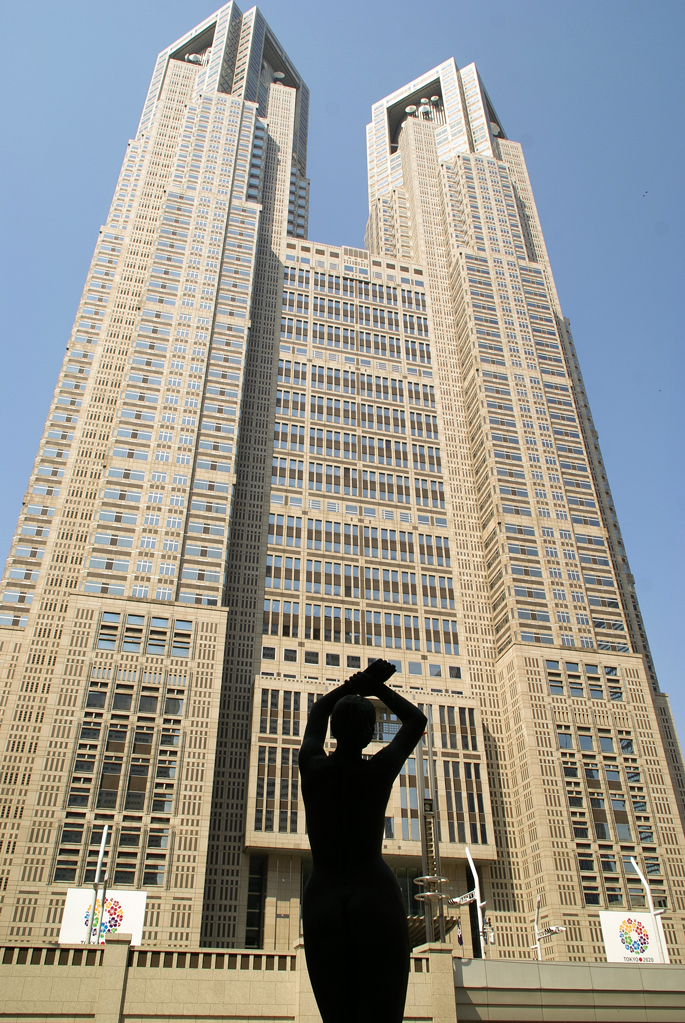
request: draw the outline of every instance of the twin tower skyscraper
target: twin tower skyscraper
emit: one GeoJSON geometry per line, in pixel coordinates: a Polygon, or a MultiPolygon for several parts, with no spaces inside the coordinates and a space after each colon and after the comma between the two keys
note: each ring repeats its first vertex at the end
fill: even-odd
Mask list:
{"type": "MultiPolygon", "coordinates": [[[[380,655],[397,665],[394,683],[428,711],[432,757],[412,757],[399,778],[387,811],[384,851],[405,892],[408,916],[419,912],[414,879],[426,874],[430,813],[447,894],[461,894],[474,884],[464,853],[467,845],[478,869],[500,958],[529,957],[537,895],[544,922],[567,926],[544,945],[546,958],[603,959],[599,910],[643,907],[646,895],[630,861],[638,858],[660,908],[672,962],[685,951],[685,775],[666,697],[659,689],[569,325],[562,316],[520,144],[509,140],[473,64],[460,70],[451,58],[374,105],[367,135],[370,207],[365,250],[308,241],[307,87],[260,12],[228,4],[159,54],[137,133],[129,143],[106,223],[101,229],[6,566],[0,596],[0,930],[5,941],[56,941],[67,889],[92,883],[103,826],[111,826],[106,865],[113,888],[147,891],[144,945],[289,948],[298,940],[300,892],[310,865],[296,761],[308,707],[325,690],[380,655]]],[[[373,750],[392,736],[397,724],[380,705],[373,750]]],[[[462,918],[468,954],[482,954],[477,928],[462,918]]]]}

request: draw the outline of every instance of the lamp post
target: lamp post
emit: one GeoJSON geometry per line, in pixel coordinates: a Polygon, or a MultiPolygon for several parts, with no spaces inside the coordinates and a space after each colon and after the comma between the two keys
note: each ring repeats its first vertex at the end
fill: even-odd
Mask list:
{"type": "Polygon", "coordinates": [[[670,960],[666,944],[664,939],[660,917],[664,911],[662,910],[655,910],[650,887],[645,877],[641,871],[635,858],[631,856],[630,861],[642,884],[645,890],[650,913],[654,922],[654,929],[657,935],[657,939],[661,954],[662,962],[666,964],[670,964],[670,960]]]}
{"type": "Polygon", "coordinates": [[[540,943],[540,939],[553,934],[562,933],[566,931],[565,926],[554,925],[546,927],[540,930],[539,924],[540,904],[540,896],[538,893],[537,898],[535,921],[535,933],[536,941],[535,945],[531,946],[531,950],[536,950],[538,960],[541,961],[542,959],[540,943]]]}
{"type": "MultiPolygon", "coordinates": [[[[475,902],[477,911],[478,921],[478,931],[482,941],[481,949],[484,957],[488,940],[488,933],[487,928],[489,924],[485,924],[482,911],[486,904],[481,898],[479,879],[476,870],[469,848],[466,846],[465,851],[474,881],[474,889],[461,896],[447,900],[449,905],[466,905],[475,902]]],[[[494,932],[491,933],[490,942],[494,944],[494,932]]]]}
{"type": "Polygon", "coordinates": [[[427,714],[426,732],[419,742],[416,753],[416,773],[419,798],[419,813],[422,848],[422,876],[415,878],[413,883],[423,886],[423,890],[416,894],[415,899],[425,904],[426,941],[430,943],[434,940],[433,904],[437,902],[437,918],[440,942],[445,943],[446,936],[443,903],[447,896],[441,890],[442,884],[447,882],[447,878],[441,877],[439,845],[437,827],[437,781],[433,756],[431,708],[429,704],[425,709],[427,714]],[[427,779],[424,776],[424,741],[426,745],[428,758],[425,763],[428,773],[427,779]]]}
{"type": "MultiPolygon", "coordinates": [[[[92,943],[94,927],[94,918],[97,902],[97,897],[102,863],[104,856],[108,833],[109,826],[105,823],[103,830],[93,885],[93,894],[88,921],[88,925],[87,936],[84,943],[92,943]]],[[[104,910],[104,899],[100,915],[101,918],[104,910]]]]}
{"type": "Polygon", "coordinates": [[[101,909],[98,921],[95,943],[99,945],[100,941],[105,912],[106,898],[109,875],[106,871],[103,883],[101,898],[101,909]]]}

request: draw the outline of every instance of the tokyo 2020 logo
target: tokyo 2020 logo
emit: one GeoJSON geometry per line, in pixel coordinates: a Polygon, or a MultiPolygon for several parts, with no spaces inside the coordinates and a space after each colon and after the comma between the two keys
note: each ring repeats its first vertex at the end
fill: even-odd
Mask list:
{"type": "Polygon", "coordinates": [[[646,951],[649,945],[649,934],[643,923],[638,920],[627,918],[620,923],[619,932],[620,939],[627,952],[637,956],[642,957],[646,951]]]}
{"type": "MultiPolygon", "coordinates": [[[[101,941],[104,942],[106,933],[115,934],[120,927],[123,921],[123,910],[119,901],[115,899],[105,898],[105,910],[101,930],[101,941]]],[[[93,924],[93,931],[97,928],[99,920],[102,904],[99,897],[96,903],[93,924]]],[[[88,927],[90,919],[90,908],[86,911],[84,923],[88,927]]]]}

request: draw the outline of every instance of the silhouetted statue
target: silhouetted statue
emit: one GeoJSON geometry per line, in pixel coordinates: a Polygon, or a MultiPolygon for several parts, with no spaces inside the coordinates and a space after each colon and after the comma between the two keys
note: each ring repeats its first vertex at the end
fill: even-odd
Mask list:
{"type": "Polygon", "coordinates": [[[382,659],[313,703],[298,760],[314,867],[304,893],[302,913],[306,960],[314,994],[324,1023],[401,1023],[405,1004],[410,952],[406,909],[398,881],[381,856],[386,807],[395,778],[424,731],[426,718],[421,711],[384,683],[396,670],[382,659]],[[375,695],[403,724],[390,743],[369,760],[362,759],[362,749],[372,740],[376,711],[366,695],[375,695]],[[323,749],[329,720],[338,747],[328,756],[323,749]]]}

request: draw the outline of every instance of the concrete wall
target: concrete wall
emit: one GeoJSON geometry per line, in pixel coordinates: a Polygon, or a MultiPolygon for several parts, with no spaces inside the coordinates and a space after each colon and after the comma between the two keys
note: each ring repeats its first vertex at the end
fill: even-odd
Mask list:
{"type": "Polygon", "coordinates": [[[625,1023],[682,1023],[685,1019],[685,969],[677,966],[654,965],[641,968],[621,964],[549,963],[518,960],[510,962],[454,959],[456,1019],[461,1023],[468,1021],[497,1021],[501,1023],[544,1021],[584,1021],[621,1021],[625,1023]]]}
{"type": "MultiPolygon", "coordinates": [[[[309,983],[301,945],[286,954],[240,950],[181,952],[174,950],[131,949],[128,934],[109,939],[104,949],[79,946],[5,946],[0,948],[0,1019],[25,1023],[155,1023],[209,1023],[220,1019],[235,1023],[321,1023],[309,983]]],[[[450,946],[424,945],[412,954],[405,1023],[455,1023],[465,1021],[620,1021],[624,1023],[674,1023],[685,1020],[685,970],[679,967],[656,966],[640,969],[626,966],[462,960],[454,958],[450,946]]]]}

